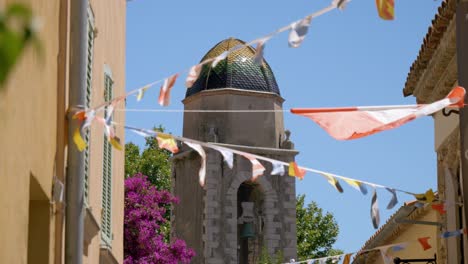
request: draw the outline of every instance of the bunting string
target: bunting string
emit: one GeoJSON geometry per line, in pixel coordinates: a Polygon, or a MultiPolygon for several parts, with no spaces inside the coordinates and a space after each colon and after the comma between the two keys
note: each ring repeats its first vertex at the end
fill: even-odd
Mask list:
{"type": "MultiPolygon", "coordinates": [[[[343,259],[343,263],[350,263],[351,256],[354,256],[356,258],[366,253],[376,251],[380,251],[385,264],[389,264],[393,263],[393,258],[389,251],[391,251],[394,253],[405,249],[411,244],[419,244],[424,252],[432,248],[432,244],[431,240],[434,237],[427,236],[423,236],[413,240],[380,246],[368,249],[337,255],[318,258],[314,258],[298,261],[293,260],[283,264],[298,264],[305,263],[309,264],[316,263],[322,264],[329,263],[326,261],[332,261],[333,264],[343,259]]],[[[463,235],[467,235],[468,231],[466,228],[450,231],[446,231],[441,234],[439,238],[445,239],[453,237],[457,237],[463,235]]]]}
{"type": "Polygon", "coordinates": [[[352,0],[343,0],[339,1],[333,0],[330,5],[320,10],[310,14],[300,19],[278,29],[262,37],[255,39],[244,44],[240,44],[233,47],[214,58],[210,58],[179,72],[159,80],[154,81],[143,86],[132,90],[125,94],[86,110],[83,106],[76,106],[72,107],[72,110],[80,112],[99,111],[103,110],[106,106],[110,105],[115,101],[120,101],[132,95],[136,95],[138,101],[142,100],[145,92],[149,89],[153,88],[156,84],[164,83],[161,89],[159,101],[160,105],[167,106],[169,103],[170,89],[174,84],[178,76],[187,72],[188,74],[185,84],[190,88],[198,77],[201,70],[201,66],[211,63],[211,67],[215,67],[218,62],[226,58],[229,54],[242,48],[252,46],[257,44],[263,46],[258,51],[263,54],[263,47],[268,40],[286,31],[290,30],[289,42],[291,47],[298,47],[305,37],[311,19],[321,16],[337,8],[341,10],[343,5],[351,1],[352,0]]]}

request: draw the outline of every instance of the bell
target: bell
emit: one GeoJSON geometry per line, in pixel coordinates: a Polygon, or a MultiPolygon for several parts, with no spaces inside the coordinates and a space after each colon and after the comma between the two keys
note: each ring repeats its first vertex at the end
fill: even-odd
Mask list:
{"type": "Polygon", "coordinates": [[[242,229],[240,236],[242,238],[251,238],[255,237],[253,226],[253,223],[249,222],[248,223],[244,223],[242,229]]]}

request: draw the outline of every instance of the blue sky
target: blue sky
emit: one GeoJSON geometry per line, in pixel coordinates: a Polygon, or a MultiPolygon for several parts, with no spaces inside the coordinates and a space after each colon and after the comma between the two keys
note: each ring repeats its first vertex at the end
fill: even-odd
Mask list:
{"type": "MultiPolygon", "coordinates": [[[[384,21],[378,18],[374,0],[361,1],[353,0],[344,11],[335,10],[312,21],[309,33],[299,49],[287,48],[287,33],[271,39],[266,46],[265,57],[272,68],[285,101],[284,108],[299,107],[323,107],[365,105],[410,104],[416,102],[414,97],[403,98],[402,91],[409,68],[416,57],[428,28],[441,1],[426,0],[396,1],[395,21],[384,21]]],[[[257,38],[328,5],[328,0],[307,1],[303,0],[279,1],[258,0],[218,1],[213,0],[179,1],[135,0],[127,3],[127,42],[126,89],[130,90],[188,68],[199,61],[206,52],[219,41],[229,37],[235,37],[247,41],[257,38]]],[[[306,118],[285,113],[285,127],[292,131],[292,139],[300,153],[296,161],[304,166],[415,192],[423,192],[429,188],[436,188],[436,157],[433,147],[433,122],[431,117],[422,118],[396,129],[353,141],[336,141],[314,123],[306,118]]],[[[369,213],[371,195],[364,196],[344,183],[345,192],[339,195],[323,178],[309,173],[303,181],[297,181],[296,190],[298,194],[306,194],[307,201],[314,200],[325,210],[333,213],[340,227],[340,232],[336,247],[349,252],[358,250],[375,231],[372,226],[369,213]]],[[[174,134],[181,135],[183,113],[127,112],[126,123],[132,126],[147,128],[161,124],[174,134]]],[[[158,88],[148,91],[138,104],[134,98],[127,100],[127,108],[161,108],[157,103],[158,88]]],[[[185,90],[183,76],[173,89],[170,109],[182,109],[185,90]]],[[[379,191],[382,224],[396,209],[389,211],[384,209],[390,198],[386,191],[379,191]]],[[[125,139],[143,145],[143,138],[127,132],[125,139]]],[[[412,200],[411,196],[399,194],[400,207],[403,201],[412,200]]]]}

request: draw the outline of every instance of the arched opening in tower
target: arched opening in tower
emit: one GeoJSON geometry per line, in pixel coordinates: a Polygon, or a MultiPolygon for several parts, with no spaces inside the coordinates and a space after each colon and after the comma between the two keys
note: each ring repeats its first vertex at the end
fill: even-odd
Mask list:
{"type": "Polygon", "coordinates": [[[237,201],[238,229],[237,227],[238,235],[237,247],[238,253],[238,259],[240,264],[254,263],[258,263],[260,255],[262,251],[264,238],[263,233],[265,220],[264,219],[264,193],[260,185],[251,181],[245,181],[240,186],[237,193],[237,201]]]}

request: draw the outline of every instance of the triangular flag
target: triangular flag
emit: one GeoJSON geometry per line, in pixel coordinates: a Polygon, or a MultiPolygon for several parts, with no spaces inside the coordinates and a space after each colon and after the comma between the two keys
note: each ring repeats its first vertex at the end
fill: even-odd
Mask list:
{"type": "Polygon", "coordinates": [[[82,152],[87,146],[86,142],[84,140],[81,135],[80,130],[79,128],[76,128],[73,135],[73,140],[79,151],[82,152]]]}
{"type": "Polygon", "coordinates": [[[393,208],[398,202],[398,198],[397,197],[396,192],[395,190],[390,188],[386,188],[386,190],[390,192],[392,195],[392,197],[390,201],[387,206],[388,211],[389,210],[393,208]]]}
{"type": "Polygon", "coordinates": [[[391,264],[393,263],[393,259],[392,256],[389,255],[387,251],[388,251],[388,247],[383,247],[385,248],[380,248],[381,255],[384,263],[387,264],[391,264]]]}
{"type": "Polygon", "coordinates": [[[343,10],[344,10],[348,1],[349,0],[333,0],[332,5],[336,6],[336,8],[342,11],[343,10]]]}
{"type": "Polygon", "coordinates": [[[285,174],[284,164],[277,162],[272,162],[272,170],[270,174],[273,175],[279,175],[281,176],[285,174]]]}
{"type": "Polygon", "coordinates": [[[459,236],[463,234],[463,229],[459,230],[449,231],[447,231],[443,233],[442,233],[441,237],[443,238],[447,238],[459,236]]]}
{"type": "Polygon", "coordinates": [[[201,158],[201,164],[199,172],[199,182],[202,187],[205,185],[206,169],[206,154],[202,146],[198,144],[189,142],[183,142],[186,144],[196,151],[197,151],[201,158]]]}
{"type": "Polygon", "coordinates": [[[431,104],[408,106],[403,108],[392,106],[386,106],[368,107],[364,106],[354,107],[326,108],[307,108],[309,109],[294,108],[290,110],[293,114],[301,115],[311,119],[329,133],[329,135],[338,140],[348,140],[360,138],[374,134],[379,132],[396,128],[402,125],[422,116],[427,116],[439,111],[448,106],[462,102],[465,95],[465,89],[461,87],[457,87],[452,90],[447,97],[431,104]]]}
{"type": "Polygon", "coordinates": [[[177,153],[179,150],[176,142],[172,136],[168,134],[158,133],[156,137],[156,138],[158,142],[159,148],[165,149],[173,153],[177,153]]]}
{"type": "Polygon", "coordinates": [[[122,151],[123,149],[123,147],[120,142],[120,138],[116,137],[116,136],[113,137],[109,139],[111,140],[109,140],[112,146],[118,150],[122,151]]]}
{"type": "Polygon", "coordinates": [[[433,209],[437,211],[442,215],[446,213],[445,204],[446,203],[440,203],[436,204],[432,204],[431,206],[432,208],[433,209]]]}
{"type": "Polygon", "coordinates": [[[415,194],[414,197],[419,201],[425,202],[428,203],[432,203],[435,198],[435,195],[432,189],[430,189],[425,192],[426,193],[419,194],[415,194]]]}
{"type": "Polygon", "coordinates": [[[342,264],[350,264],[351,259],[351,255],[352,257],[353,253],[348,253],[350,254],[346,254],[344,257],[342,264]]]}
{"type": "Polygon", "coordinates": [[[234,168],[233,167],[233,152],[227,149],[212,145],[210,147],[220,152],[222,155],[224,159],[224,160],[230,169],[234,168]]]}
{"type": "Polygon", "coordinates": [[[161,106],[168,106],[170,102],[170,94],[171,90],[175,83],[178,76],[178,74],[175,74],[169,77],[170,78],[165,79],[163,84],[161,87],[158,101],[161,106]]]}
{"type": "Polygon", "coordinates": [[[85,118],[83,124],[81,126],[81,131],[83,131],[88,127],[90,126],[92,122],[95,118],[96,114],[96,112],[95,110],[91,110],[85,113],[85,118]]]}
{"type": "Polygon", "coordinates": [[[263,38],[259,40],[258,40],[255,53],[254,59],[254,63],[257,65],[261,65],[263,61],[264,52],[264,48],[266,43],[269,39],[270,38],[263,38]]]}
{"type": "Polygon", "coordinates": [[[105,123],[109,126],[111,125],[112,117],[113,111],[114,113],[115,105],[117,104],[117,100],[115,100],[108,106],[107,107],[105,113],[106,118],[105,119],[105,123]]]}
{"type": "Polygon", "coordinates": [[[376,0],[376,5],[379,17],[383,19],[384,20],[393,20],[394,18],[394,0],[376,0]]]}
{"type": "Polygon", "coordinates": [[[418,241],[421,245],[424,251],[425,251],[429,249],[433,247],[429,244],[428,239],[429,241],[430,237],[421,237],[423,238],[418,238],[418,241]]]}
{"type": "Polygon", "coordinates": [[[201,64],[197,64],[197,65],[192,66],[189,71],[188,75],[185,82],[186,88],[188,88],[192,87],[195,82],[198,78],[202,68],[202,66],[201,64]]]}
{"type": "Polygon", "coordinates": [[[297,22],[292,23],[291,26],[288,41],[289,43],[289,47],[296,48],[300,46],[300,45],[303,41],[308,31],[312,18],[311,16],[307,16],[307,17],[297,22]]]}
{"type": "Polygon", "coordinates": [[[371,202],[371,217],[373,226],[376,230],[378,227],[380,222],[380,218],[379,209],[377,198],[377,193],[375,189],[374,189],[371,202]]]}
{"type": "Polygon", "coordinates": [[[215,57],[215,58],[212,63],[212,68],[216,67],[219,62],[225,59],[226,59],[226,58],[229,53],[228,51],[224,51],[224,52],[219,55],[220,56],[215,57]]]}
{"type": "Polygon", "coordinates": [[[143,87],[138,90],[137,99],[137,101],[141,101],[144,96],[144,94],[146,91],[147,90],[152,86],[149,85],[147,85],[143,87]]]}
{"type": "Polygon", "coordinates": [[[352,187],[356,189],[362,193],[362,194],[366,195],[368,192],[366,187],[362,182],[352,179],[344,179],[345,183],[346,182],[352,187]]]}
{"type": "Polygon", "coordinates": [[[265,168],[256,158],[250,155],[246,154],[242,155],[249,160],[251,162],[252,166],[252,180],[254,181],[260,176],[264,174],[265,168]]]}
{"type": "Polygon", "coordinates": [[[398,244],[391,247],[391,248],[393,252],[397,252],[402,250],[406,248],[407,247],[407,243],[400,243],[402,244],[398,244]]]}
{"type": "Polygon", "coordinates": [[[288,172],[289,176],[297,177],[298,178],[302,180],[304,177],[306,173],[306,170],[303,169],[298,166],[296,162],[290,162],[289,165],[288,172]]]}
{"type": "Polygon", "coordinates": [[[327,180],[338,192],[343,193],[343,189],[337,179],[333,176],[327,173],[319,173],[323,176],[327,179],[327,180]]]}

